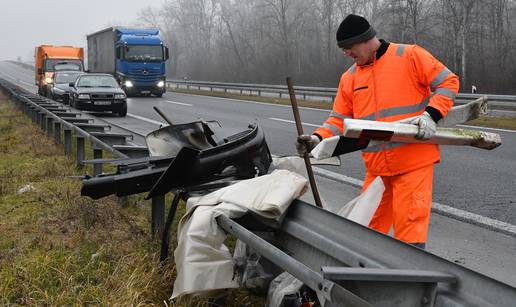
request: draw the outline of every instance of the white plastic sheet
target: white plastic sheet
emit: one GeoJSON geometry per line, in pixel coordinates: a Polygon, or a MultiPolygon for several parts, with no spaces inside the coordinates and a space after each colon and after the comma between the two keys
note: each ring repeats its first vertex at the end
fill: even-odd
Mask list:
{"type": "Polygon", "coordinates": [[[368,226],[374,214],[378,207],[384,192],[385,188],[381,177],[376,177],[365,191],[342,207],[337,213],[337,214],[350,220],[365,226],[368,226]]]}
{"type": "Polygon", "coordinates": [[[307,180],[296,173],[285,170],[276,170],[270,174],[243,181],[228,187],[219,190],[202,197],[190,198],[187,205],[188,211],[181,220],[178,229],[178,246],[174,253],[177,272],[172,298],[188,294],[203,295],[213,295],[214,291],[230,288],[238,288],[238,283],[233,278],[233,261],[228,249],[223,243],[226,237],[224,231],[218,227],[215,218],[222,214],[230,218],[236,218],[242,216],[249,210],[267,218],[280,220],[292,201],[299,196],[306,190],[307,180]]]}

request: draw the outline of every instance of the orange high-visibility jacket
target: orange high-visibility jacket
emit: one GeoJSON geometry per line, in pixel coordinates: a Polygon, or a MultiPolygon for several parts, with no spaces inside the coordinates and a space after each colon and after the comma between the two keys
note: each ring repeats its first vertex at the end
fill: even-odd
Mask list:
{"type": "MultiPolygon", "coordinates": [[[[352,65],[341,77],[332,112],[321,128],[317,128],[314,132],[323,138],[343,134],[343,120],[347,118],[362,119],[391,122],[422,114],[427,106],[438,110],[444,118],[452,106],[459,87],[458,77],[424,49],[416,45],[410,45],[390,43],[385,53],[371,64],[362,66],[352,65]]],[[[438,145],[398,143],[392,142],[366,148],[362,153],[367,171],[374,175],[385,176],[391,176],[408,172],[427,165],[439,162],[440,158],[438,145]]]]}

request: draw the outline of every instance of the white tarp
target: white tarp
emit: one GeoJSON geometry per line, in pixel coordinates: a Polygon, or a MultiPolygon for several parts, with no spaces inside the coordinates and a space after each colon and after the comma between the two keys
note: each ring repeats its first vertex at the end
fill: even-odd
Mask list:
{"type": "Polygon", "coordinates": [[[243,181],[211,193],[202,197],[190,198],[187,204],[187,212],[180,222],[178,228],[178,246],[174,253],[177,273],[172,298],[188,294],[203,295],[210,295],[216,290],[239,287],[237,281],[232,279],[233,275],[233,261],[228,249],[223,243],[226,237],[224,231],[218,227],[215,218],[222,214],[230,218],[240,217],[250,210],[266,218],[280,220],[292,201],[304,193],[307,188],[307,180],[299,174],[285,170],[276,170],[270,174],[243,181]]]}
{"type": "Polygon", "coordinates": [[[364,192],[359,195],[342,207],[336,214],[367,227],[379,205],[385,189],[382,179],[378,175],[364,192]]]}

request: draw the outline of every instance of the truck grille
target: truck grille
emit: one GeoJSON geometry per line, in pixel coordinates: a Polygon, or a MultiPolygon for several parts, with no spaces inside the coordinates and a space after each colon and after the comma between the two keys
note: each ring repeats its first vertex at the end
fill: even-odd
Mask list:
{"type": "Polygon", "coordinates": [[[149,81],[157,81],[161,78],[160,69],[158,68],[141,68],[137,69],[129,69],[128,74],[131,78],[132,79],[136,81],[144,81],[142,82],[149,81]]]}

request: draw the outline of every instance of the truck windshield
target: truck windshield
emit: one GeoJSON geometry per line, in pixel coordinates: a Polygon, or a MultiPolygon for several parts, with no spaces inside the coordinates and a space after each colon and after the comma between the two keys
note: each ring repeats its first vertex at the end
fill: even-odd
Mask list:
{"type": "Polygon", "coordinates": [[[112,76],[92,75],[85,75],[81,77],[80,78],[77,83],[77,87],[119,87],[117,82],[112,76]]]}
{"type": "Polygon", "coordinates": [[[159,62],[163,61],[163,49],[161,45],[133,45],[129,46],[125,45],[125,59],[132,62],[159,62]]]}
{"type": "Polygon", "coordinates": [[[74,82],[81,73],[82,75],[82,72],[59,72],[55,74],[54,82],[57,83],[67,83],[74,82]]]}
{"type": "Polygon", "coordinates": [[[70,70],[83,71],[83,68],[81,60],[67,59],[47,59],[45,62],[45,71],[49,72],[51,71],[66,70],[70,70]]]}

